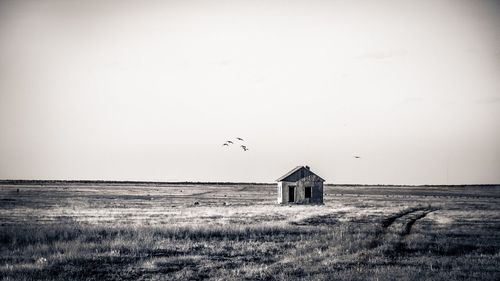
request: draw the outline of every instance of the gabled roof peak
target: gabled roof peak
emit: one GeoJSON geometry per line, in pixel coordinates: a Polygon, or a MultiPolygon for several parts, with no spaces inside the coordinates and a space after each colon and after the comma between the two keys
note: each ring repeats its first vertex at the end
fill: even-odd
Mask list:
{"type": "Polygon", "coordinates": [[[301,175],[299,178],[303,178],[307,176],[313,175],[317,176],[320,180],[324,181],[326,181],[311,171],[309,166],[298,166],[296,167],[281,177],[276,180],[277,182],[282,181],[283,181],[297,172],[302,169],[306,170],[307,172],[301,175]]]}

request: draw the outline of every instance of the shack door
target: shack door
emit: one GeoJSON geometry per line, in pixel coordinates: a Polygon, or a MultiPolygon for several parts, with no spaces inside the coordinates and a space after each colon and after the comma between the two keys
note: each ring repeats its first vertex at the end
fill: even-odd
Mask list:
{"type": "Polygon", "coordinates": [[[294,202],[295,200],[294,201],[295,195],[294,197],[295,193],[295,187],[293,186],[289,186],[289,202],[294,202]]]}

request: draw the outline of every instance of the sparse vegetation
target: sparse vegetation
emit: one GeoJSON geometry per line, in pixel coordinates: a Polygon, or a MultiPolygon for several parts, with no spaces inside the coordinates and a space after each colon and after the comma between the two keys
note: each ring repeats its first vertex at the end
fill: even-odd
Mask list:
{"type": "Polygon", "coordinates": [[[261,185],[233,186],[167,186],[163,187],[99,186],[80,185],[66,189],[62,187],[4,186],[0,188],[0,217],[2,225],[0,229],[0,275],[3,280],[181,280],[207,279],[212,280],[286,280],[295,279],[330,280],[498,280],[500,273],[500,220],[498,200],[494,196],[476,198],[469,195],[434,198],[413,196],[411,200],[401,197],[389,198],[360,190],[354,196],[345,191],[343,197],[335,197],[335,187],[328,188],[325,206],[276,206],[267,193],[272,186],[261,185]]]}

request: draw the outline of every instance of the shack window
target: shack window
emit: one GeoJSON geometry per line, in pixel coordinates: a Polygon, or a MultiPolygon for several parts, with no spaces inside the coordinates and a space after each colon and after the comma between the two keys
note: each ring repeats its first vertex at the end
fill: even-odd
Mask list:
{"type": "Polygon", "coordinates": [[[311,198],[312,188],[310,187],[305,187],[305,198],[311,198]]]}

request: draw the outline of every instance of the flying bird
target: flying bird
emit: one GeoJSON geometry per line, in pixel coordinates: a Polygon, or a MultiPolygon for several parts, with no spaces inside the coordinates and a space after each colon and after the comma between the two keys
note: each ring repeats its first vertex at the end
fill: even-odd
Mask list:
{"type": "Polygon", "coordinates": [[[354,158],[358,159],[362,158],[359,156],[353,156],[354,158]]]}
{"type": "Polygon", "coordinates": [[[245,145],[241,145],[242,149],[245,151],[249,150],[245,145]]]}
{"type": "Polygon", "coordinates": [[[233,142],[229,140],[228,139],[227,143],[233,144],[233,142]]]}
{"type": "Polygon", "coordinates": [[[240,141],[244,141],[242,138],[238,137],[236,139],[240,141]]]}
{"type": "Polygon", "coordinates": [[[223,146],[228,146],[228,143],[224,143],[223,146]]]}

